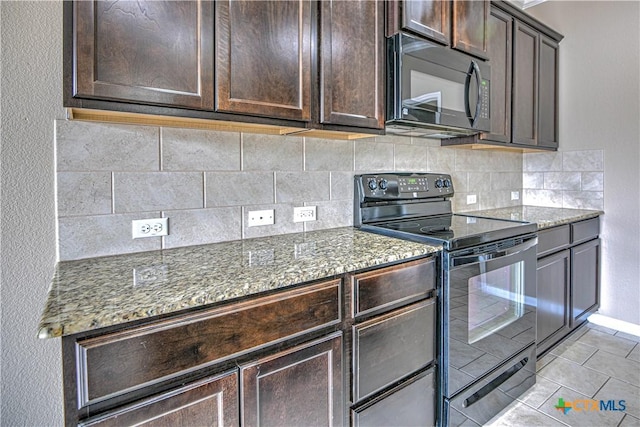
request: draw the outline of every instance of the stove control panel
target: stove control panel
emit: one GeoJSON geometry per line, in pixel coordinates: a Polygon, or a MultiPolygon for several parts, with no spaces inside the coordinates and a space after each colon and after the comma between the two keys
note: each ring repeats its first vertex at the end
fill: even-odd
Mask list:
{"type": "Polygon", "coordinates": [[[450,197],[454,195],[453,183],[450,175],[446,174],[426,173],[382,173],[378,174],[355,175],[355,184],[356,194],[366,199],[379,199],[386,200],[409,199],[434,198],[450,197]]]}

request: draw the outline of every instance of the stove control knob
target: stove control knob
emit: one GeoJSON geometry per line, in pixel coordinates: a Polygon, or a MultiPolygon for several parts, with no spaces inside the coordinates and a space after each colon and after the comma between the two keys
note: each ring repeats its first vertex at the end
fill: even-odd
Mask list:
{"type": "Polygon", "coordinates": [[[378,187],[382,190],[386,190],[387,188],[388,181],[385,179],[381,179],[378,183],[378,187]]]}
{"type": "Polygon", "coordinates": [[[368,182],[368,186],[372,191],[377,189],[377,184],[375,180],[371,180],[368,182]]]}
{"type": "Polygon", "coordinates": [[[443,188],[444,184],[444,181],[442,179],[438,178],[435,182],[435,187],[438,188],[443,188]]]}
{"type": "Polygon", "coordinates": [[[445,179],[444,182],[444,187],[447,188],[451,187],[452,185],[451,180],[447,179],[445,179]]]}

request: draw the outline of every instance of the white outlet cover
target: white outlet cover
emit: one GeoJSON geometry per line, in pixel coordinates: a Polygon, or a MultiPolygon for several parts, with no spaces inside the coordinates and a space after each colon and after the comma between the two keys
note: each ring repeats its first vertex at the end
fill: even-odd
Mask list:
{"type": "Polygon", "coordinates": [[[511,200],[518,200],[520,199],[520,195],[519,191],[511,191],[511,200]]]}
{"type": "Polygon", "coordinates": [[[470,195],[467,195],[467,204],[473,204],[477,203],[477,196],[474,194],[470,195]]]}
{"type": "Polygon", "coordinates": [[[274,215],[274,210],[272,209],[268,210],[250,211],[248,213],[248,227],[267,225],[273,225],[275,220],[274,215]]]}
{"type": "Polygon", "coordinates": [[[294,223],[310,221],[316,221],[316,206],[303,206],[301,207],[294,207],[294,211],[293,220],[294,223]]]}
{"type": "Polygon", "coordinates": [[[154,219],[132,220],[132,237],[133,239],[149,237],[154,237],[165,236],[169,234],[168,223],[168,218],[152,218],[154,219]]]}

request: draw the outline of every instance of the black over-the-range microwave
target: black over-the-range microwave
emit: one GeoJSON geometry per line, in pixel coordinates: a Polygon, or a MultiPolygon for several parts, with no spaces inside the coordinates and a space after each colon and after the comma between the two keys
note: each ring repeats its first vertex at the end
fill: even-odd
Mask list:
{"type": "Polygon", "coordinates": [[[403,33],[399,33],[387,39],[387,132],[411,136],[420,136],[432,138],[446,138],[469,135],[490,130],[490,67],[488,63],[452,49],[403,33]]]}

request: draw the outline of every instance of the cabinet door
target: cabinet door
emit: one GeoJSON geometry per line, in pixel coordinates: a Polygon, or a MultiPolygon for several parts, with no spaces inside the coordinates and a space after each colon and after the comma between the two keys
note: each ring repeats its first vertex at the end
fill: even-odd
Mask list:
{"type": "Polygon", "coordinates": [[[539,35],[536,31],[519,21],[515,21],[514,28],[513,73],[513,110],[512,114],[513,127],[512,142],[520,144],[531,145],[537,145],[538,97],[538,39],[539,35]]]}
{"type": "Polygon", "coordinates": [[[491,91],[490,106],[491,132],[480,135],[482,139],[508,143],[511,142],[512,74],[512,38],[513,18],[508,14],[496,8],[492,8],[488,21],[488,55],[491,68],[491,91]]]}
{"type": "Polygon", "coordinates": [[[435,425],[435,402],[435,375],[431,369],[411,379],[374,402],[352,412],[353,425],[359,427],[413,426],[420,427],[435,425]]]}
{"type": "Polygon", "coordinates": [[[341,0],[321,1],[321,71],[320,76],[321,98],[320,123],[344,125],[380,129],[384,127],[384,2],[364,0],[351,1],[341,0]]]}
{"type": "Polygon", "coordinates": [[[289,1],[224,0],[216,2],[216,41],[217,45],[216,88],[216,111],[236,113],[306,121],[310,120],[311,60],[311,4],[309,0],[289,1]]]}
{"type": "MultiPolygon", "coordinates": [[[[401,23],[400,25],[401,29],[416,33],[432,40],[446,45],[450,45],[450,1],[434,0],[423,0],[419,1],[411,0],[398,0],[389,8],[394,10],[401,23]]],[[[397,18],[391,14],[390,19],[397,18]]]]}
{"type": "Polygon", "coordinates": [[[326,338],[296,347],[241,367],[241,380],[242,386],[241,399],[242,426],[333,426],[342,425],[343,413],[342,337],[340,332],[326,338]]]}
{"type": "Polygon", "coordinates": [[[453,0],[452,24],[453,30],[453,34],[452,47],[483,59],[487,59],[488,43],[488,30],[487,26],[489,17],[490,2],[487,0],[453,0]]]}
{"type": "Polygon", "coordinates": [[[538,260],[537,275],[537,350],[540,355],[559,338],[569,332],[569,301],[570,267],[570,250],[565,250],[538,260]]]}
{"type": "Polygon", "coordinates": [[[237,371],[224,375],[200,381],[162,395],[80,423],[81,426],[117,426],[128,425],[161,426],[195,425],[202,426],[230,426],[239,425],[238,386],[238,378],[237,371]]]}
{"type": "Polygon", "coordinates": [[[142,0],[117,2],[103,1],[74,1],[74,33],[73,96],[184,107],[206,110],[213,110],[213,7],[210,1],[149,1],[142,0]]]}
{"type": "Polygon", "coordinates": [[[600,295],[600,239],[596,239],[577,246],[571,248],[571,302],[572,321],[571,328],[575,327],[582,323],[587,317],[599,307],[600,295]]]}
{"type": "Polygon", "coordinates": [[[539,64],[539,87],[538,144],[540,146],[555,148],[559,147],[558,128],[558,58],[559,55],[558,44],[554,41],[542,35],[541,34],[540,39],[539,64]]]}

